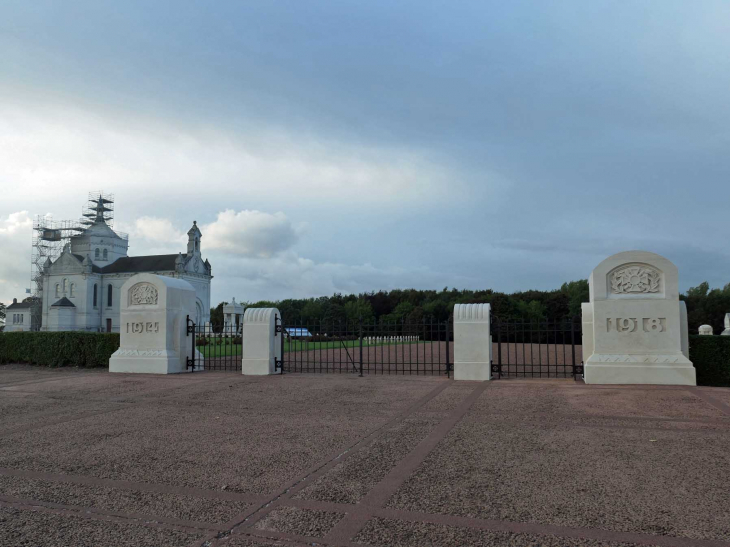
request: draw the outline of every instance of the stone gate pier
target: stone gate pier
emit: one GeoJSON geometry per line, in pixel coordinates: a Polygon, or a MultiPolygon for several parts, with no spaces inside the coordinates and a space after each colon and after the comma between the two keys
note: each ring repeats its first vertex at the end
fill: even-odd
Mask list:
{"type": "Polygon", "coordinates": [[[582,304],[583,338],[583,350],[585,357],[584,377],[587,384],[659,384],[696,385],[695,369],[688,358],[688,335],[686,310],[679,300],[677,267],[667,259],[657,254],[641,251],[627,251],[608,257],[594,269],[589,279],[590,302],[582,304]]]}
{"type": "Polygon", "coordinates": [[[187,359],[192,356],[192,346],[187,335],[187,316],[195,317],[196,311],[195,289],[186,281],[165,276],[143,273],[132,276],[121,288],[120,347],[109,359],[109,372],[146,373],[165,374],[187,372],[187,359]]]}

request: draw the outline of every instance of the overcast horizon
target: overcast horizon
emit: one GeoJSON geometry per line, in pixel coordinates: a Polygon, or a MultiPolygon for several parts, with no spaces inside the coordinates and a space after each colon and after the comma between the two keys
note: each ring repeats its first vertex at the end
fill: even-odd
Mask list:
{"type": "Polygon", "coordinates": [[[54,220],[77,219],[90,191],[116,194],[115,228],[130,234],[129,256],[184,252],[187,231],[195,219],[202,230],[202,254],[213,264],[212,302],[274,300],[393,289],[492,289],[503,292],[558,289],[563,282],[586,278],[598,263],[615,252],[638,249],[660,253],[678,265],[681,291],[707,280],[713,288],[730,283],[730,250],[725,242],[730,186],[730,3],[718,1],[561,2],[231,2],[37,2],[3,1],[0,14],[0,303],[23,298],[29,285],[33,217],[52,213],[54,220]]]}

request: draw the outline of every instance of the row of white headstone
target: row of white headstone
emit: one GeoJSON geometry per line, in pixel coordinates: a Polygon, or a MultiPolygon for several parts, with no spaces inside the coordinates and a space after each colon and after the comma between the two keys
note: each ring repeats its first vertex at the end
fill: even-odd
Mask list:
{"type": "Polygon", "coordinates": [[[412,342],[416,342],[420,340],[420,337],[414,335],[412,336],[385,336],[367,337],[363,337],[363,341],[368,345],[375,344],[386,344],[395,343],[412,342]]]}
{"type": "MultiPolygon", "coordinates": [[[[644,251],[629,251],[608,257],[594,269],[589,278],[590,301],[582,305],[584,378],[589,384],[663,384],[696,385],[695,369],[689,359],[687,316],[685,304],[679,300],[677,267],[664,257],[644,251]]],[[[195,291],[186,281],[150,274],[138,274],[129,279],[122,288],[121,347],[110,359],[110,372],[174,373],[186,371],[191,345],[186,342],[186,317],[195,315],[195,291]]],[[[488,304],[457,304],[454,309],[454,377],[458,380],[491,380],[492,340],[490,329],[490,308],[488,304]]],[[[276,361],[281,359],[281,344],[275,318],[281,316],[275,308],[249,308],[244,312],[242,333],[242,368],[244,374],[274,374],[276,361]]]]}
{"type": "MultiPolygon", "coordinates": [[[[707,324],[699,326],[699,331],[699,335],[708,335],[710,336],[714,334],[712,326],[707,324]]],[[[726,313],[724,321],[724,329],[721,335],[726,336],[730,336],[730,313],[726,313]]]]}

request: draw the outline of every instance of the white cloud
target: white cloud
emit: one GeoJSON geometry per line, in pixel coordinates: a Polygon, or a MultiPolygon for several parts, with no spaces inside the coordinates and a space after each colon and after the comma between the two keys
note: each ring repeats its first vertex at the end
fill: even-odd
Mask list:
{"type": "Polygon", "coordinates": [[[297,240],[297,233],[288,218],[283,213],[279,212],[272,214],[254,210],[246,210],[238,212],[227,210],[218,214],[217,219],[213,223],[202,226],[203,240],[206,249],[219,250],[238,255],[264,258],[268,258],[282,251],[289,249],[297,240]]]}
{"type": "Polygon", "coordinates": [[[33,222],[27,210],[10,213],[7,217],[0,217],[0,302],[7,304],[11,302],[13,298],[21,299],[26,297],[25,289],[29,287],[30,279],[30,268],[32,229],[33,222]]]}
{"type": "Polygon", "coordinates": [[[136,220],[133,228],[130,233],[130,236],[141,237],[154,242],[172,243],[185,240],[185,233],[180,230],[176,229],[170,219],[145,216],[136,220]]]}

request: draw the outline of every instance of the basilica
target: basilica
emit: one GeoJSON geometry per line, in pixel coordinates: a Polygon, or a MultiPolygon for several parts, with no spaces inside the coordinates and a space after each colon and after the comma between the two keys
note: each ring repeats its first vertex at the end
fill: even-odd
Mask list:
{"type": "Polygon", "coordinates": [[[138,273],[150,273],[183,279],[191,284],[196,293],[196,324],[202,324],[210,319],[211,264],[201,256],[201,233],[195,221],[189,231],[186,253],[131,257],[127,255],[128,240],[115,232],[105,221],[103,199],[96,204],[96,215],[83,231],[73,236],[55,261],[47,259],[43,267],[42,314],[41,331],[61,331],[74,330],[98,332],[119,332],[121,301],[120,289],[128,278],[138,273]]]}

